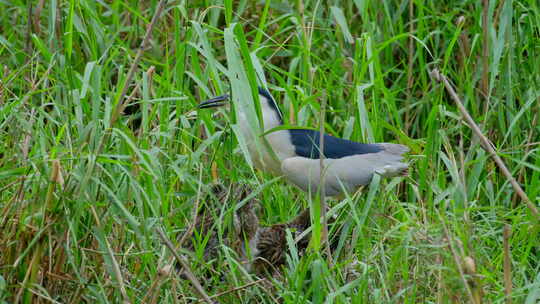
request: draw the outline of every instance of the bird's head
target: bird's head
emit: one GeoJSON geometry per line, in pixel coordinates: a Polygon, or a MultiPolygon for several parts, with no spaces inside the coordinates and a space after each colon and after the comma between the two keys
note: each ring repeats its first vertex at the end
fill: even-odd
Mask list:
{"type": "MultiPolygon", "coordinates": [[[[281,125],[283,122],[282,115],[275,101],[271,95],[266,89],[259,87],[258,89],[260,106],[265,122],[269,119],[277,120],[281,125]]],[[[224,95],[218,96],[200,103],[198,107],[200,109],[223,107],[229,108],[230,94],[226,94],[224,95]]],[[[241,106],[238,109],[239,112],[243,112],[244,110],[241,106]]]]}

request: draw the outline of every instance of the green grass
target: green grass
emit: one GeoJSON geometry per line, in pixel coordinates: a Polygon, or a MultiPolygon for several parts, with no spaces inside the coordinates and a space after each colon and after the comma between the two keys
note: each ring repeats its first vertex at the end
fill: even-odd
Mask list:
{"type": "Polygon", "coordinates": [[[192,112],[199,101],[227,91],[249,105],[251,89],[259,82],[269,86],[290,125],[318,127],[321,96],[327,94],[325,130],[334,135],[359,141],[404,143],[412,148],[410,178],[376,181],[360,195],[329,203],[338,219],[329,230],[341,243],[332,266],[318,251],[300,255],[293,250],[281,275],[218,298],[221,303],[323,303],[469,303],[467,287],[487,303],[505,303],[503,264],[503,226],[510,225],[512,299],[514,303],[536,303],[540,298],[540,226],[479,143],[442,86],[429,78],[430,69],[437,68],[452,81],[465,105],[536,206],[540,199],[540,6],[536,0],[489,1],[487,61],[488,73],[484,73],[483,1],[414,1],[412,16],[408,1],[190,1],[169,1],[152,32],[150,42],[130,83],[125,80],[159,1],[112,0],[108,1],[71,0],[35,1],[0,0],[0,303],[81,303],[132,302],[183,303],[197,296],[188,281],[164,270],[173,257],[155,232],[159,227],[175,242],[189,228],[196,201],[200,210],[212,215],[221,244],[218,258],[205,261],[203,253],[208,237],[194,231],[192,251],[181,249],[210,296],[259,279],[243,269],[235,252],[225,245],[226,232],[233,224],[233,212],[239,202],[231,198],[223,204],[208,193],[215,178],[227,185],[250,184],[262,205],[261,218],[265,225],[288,221],[310,204],[306,195],[292,186],[251,168],[235,136],[234,118],[202,110],[195,119],[192,112]],[[132,105],[115,122],[113,118],[124,84],[132,105]],[[466,256],[475,261],[475,273],[466,270],[466,256]],[[466,286],[459,271],[465,272],[466,286]]]}

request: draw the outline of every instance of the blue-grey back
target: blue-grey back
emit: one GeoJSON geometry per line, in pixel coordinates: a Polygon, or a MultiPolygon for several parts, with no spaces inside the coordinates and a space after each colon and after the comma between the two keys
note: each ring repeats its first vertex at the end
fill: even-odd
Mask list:
{"type": "MultiPolygon", "coordinates": [[[[334,137],[330,135],[324,134],[324,154],[326,158],[335,159],[353,155],[372,153],[376,153],[382,151],[383,147],[378,144],[368,144],[360,143],[344,139],[334,137]]],[[[320,132],[306,129],[290,129],[289,132],[290,133],[292,142],[295,148],[295,153],[299,156],[315,159],[319,159],[319,148],[320,132]]]]}

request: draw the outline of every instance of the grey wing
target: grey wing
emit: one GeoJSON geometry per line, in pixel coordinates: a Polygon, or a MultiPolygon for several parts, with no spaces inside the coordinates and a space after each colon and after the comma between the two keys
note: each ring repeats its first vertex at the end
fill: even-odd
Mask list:
{"type": "MultiPolygon", "coordinates": [[[[326,171],[324,177],[324,183],[326,195],[333,196],[340,194],[345,190],[348,192],[353,192],[361,186],[369,184],[374,173],[378,173],[385,177],[390,177],[398,175],[409,167],[406,163],[400,162],[403,158],[402,154],[409,150],[406,146],[391,144],[381,144],[385,150],[377,153],[359,154],[336,159],[324,159],[324,166],[326,171]]],[[[301,157],[293,157],[283,160],[281,169],[287,179],[303,190],[313,192],[317,190],[320,183],[320,160],[301,157]]]]}
{"type": "MultiPolygon", "coordinates": [[[[303,190],[307,192],[315,194],[318,189],[320,182],[320,176],[321,168],[319,159],[313,159],[299,156],[285,159],[282,163],[281,169],[285,177],[291,182],[303,190]]],[[[335,182],[333,177],[329,178],[328,170],[324,179],[325,184],[325,191],[327,196],[333,196],[341,193],[340,187],[335,187],[335,182]]],[[[328,168],[333,159],[324,160],[324,166],[328,168]]]]}
{"type": "Polygon", "coordinates": [[[404,154],[410,151],[410,150],[407,146],[399,144],[385,143],[379,143],[378,145],[382,147],[384,152],[388,154],[397,156],[401,157],[399,159],[403,158],[402,154],[404,154]]]}
{"type": "Polygon", "coordinates": [[[400,161],[405,157],[402,155],[410,151],[408,147],[400,144],[384,143],[378,144],[383,147],[383,151],[375,154],[380,154],[377,160],[377,167],[375,171],[385,177],[393,177],[401,174],[407,170],[408,164],[400,161]]]}

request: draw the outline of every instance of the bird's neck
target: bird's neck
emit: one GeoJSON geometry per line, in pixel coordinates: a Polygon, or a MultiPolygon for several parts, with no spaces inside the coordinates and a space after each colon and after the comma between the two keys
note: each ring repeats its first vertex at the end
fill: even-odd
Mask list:
{"type": "MultiPolygon", "coordinates": [[[[283,123],[280,112],[275,108],[265,102],[261,102],[261,110],[263,122],[263,133],[284,124],[283,123]]],[[[248,115],[249,115],[245,109],[240,108],[237,113],[238,113],[237,117],[239,125],[242,126],[245,132],[243,133],[253,133],[255,128],[252,128],[248,119],[248,115]]]]}
{"type": "Polygon", "coordinates": [[[243,109],[238,109],[238,114],[237,118],[239,127],[246,144],[252,160],[256,167],[265,171],[270,171],[277,175],[281,174],[281,162],[280,160],[293,155],[293,147],[289,144],[290,140],[288,130],[280,130],[271,132],[267,132],[283,124],[279,110],[272,105],[265,102],[261,102],[261,110],[263,122],[263,126],[262,130],[258,126],[252,127],[249,122],[247,114],[243,109]],[[267,133],[264,137],[266,141],[264,143],[259,140],[261,135],[267,133]],[[269,152],[268,148],[272,149],[269,152]]]}
{"type": "Polygon", "coordinates": [[[272,109],[267,109],[263,108],[262,111],[263,124],[263,128],[265,132],[272,129],[277,127],[283,125],[283,122],[279,112],[275,111],[272,109]]]}

